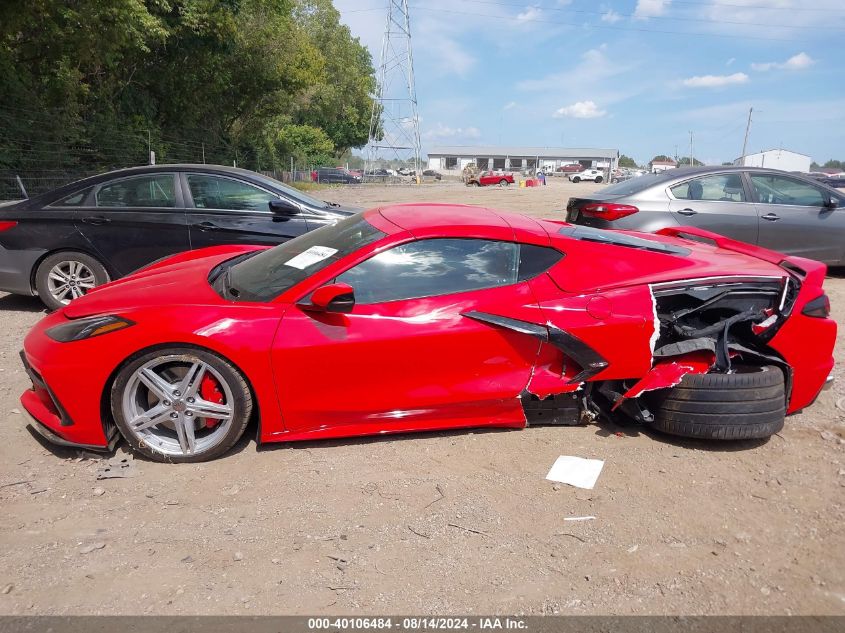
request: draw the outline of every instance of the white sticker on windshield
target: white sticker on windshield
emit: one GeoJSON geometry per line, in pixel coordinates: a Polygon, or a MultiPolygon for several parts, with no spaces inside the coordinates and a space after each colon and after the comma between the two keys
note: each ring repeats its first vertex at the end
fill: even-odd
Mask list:
{"type": "Polygon", "coordinates": [[[338,252],[337,249],[323,246],[313,246],[287,261],[285,265],[293,267],[302,270],[316,263],[324,260],[338,252]]]}

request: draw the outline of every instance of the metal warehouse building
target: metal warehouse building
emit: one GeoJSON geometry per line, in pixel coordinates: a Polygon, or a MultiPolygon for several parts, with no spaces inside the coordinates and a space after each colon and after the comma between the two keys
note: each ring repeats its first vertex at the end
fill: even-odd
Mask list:
{"type": "Polygon", "coordinates": [[[754,167],[763,167],[787,171],[804,172],[809,172],[811,168],[812,157],[791,151],[782,149],[772,149],[753,154],[749,154],[739,158],[734,161],[735,165],[754,167]]]}
{"type": "Polygon", "coordinates": [[[540,168],[552,171],[561,165],[577,163],[586,168],[612,169],[616,167],[619,155],[618,149],[536,147],[520,146],[440,146],[431,148],[428,154],[428,168],[448,173],[458,174],[467,164],[475,162],[481,170],[532,170],[540,168]]]}

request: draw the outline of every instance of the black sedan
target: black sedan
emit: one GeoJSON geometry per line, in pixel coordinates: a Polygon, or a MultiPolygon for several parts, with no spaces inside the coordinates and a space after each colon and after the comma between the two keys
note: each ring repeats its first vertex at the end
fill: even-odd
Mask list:
{"type": "Polygon", "coordinates": [[[0,206],[0,290],[22,295],[38,295],[49,308],[55,309],[86,293],[89,289],[128,274],[152,262],[181,251],[226,244],[277,244],[352,214],[356,210],[317,200],[276,180],[251,171],[220,166],[181,164],[137,167],[115,171],[74,182],[47,193],[19,202],[0,206]]]}

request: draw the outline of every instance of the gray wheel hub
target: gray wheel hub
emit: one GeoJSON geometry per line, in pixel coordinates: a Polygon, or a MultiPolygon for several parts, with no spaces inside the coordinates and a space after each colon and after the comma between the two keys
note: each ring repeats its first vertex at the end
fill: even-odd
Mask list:
{"type": "Polygon", "coordinates": [[[89,290],[96,286],[95,274],[84,263],[74,260],[60,261],[52,267],[47,277],[47,283],[48,291],[55,300],[63,305],[69,304],[71,300],[83,296],[89,290]]]}
{"type": "Polygon", "coordinates": [[[184,456],[201,454],[214,448],[225,438],[234,421],[234,397],[231,389],[221,374],[207,363],[192,355],[167,355],[150,361],[135,370],[124,388],[121,405],[124,420],[130,431],[138,441],[163,454],[184,456]],[[206,377],[212,378],[220,391],[222,402],[214,402],[201,397],[202,382],[206,377]]]}

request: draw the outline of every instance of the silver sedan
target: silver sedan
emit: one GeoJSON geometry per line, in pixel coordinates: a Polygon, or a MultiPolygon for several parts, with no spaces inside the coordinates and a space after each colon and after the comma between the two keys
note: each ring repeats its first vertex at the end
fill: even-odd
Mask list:
{"type": "Polygon", "coordinates": [[[689,226],[703,229],[752,244],[789,254],[811,258],[833,265],[845,265],[845,193],[808,178],[783,171],[759,168],[722,166],[672,169],[659,174],[643,176],[615,184],[588,195],[570,198],[567,208],[568,222],[599,228],[625,229],[651,232],[669,226],[689,226]]]}

